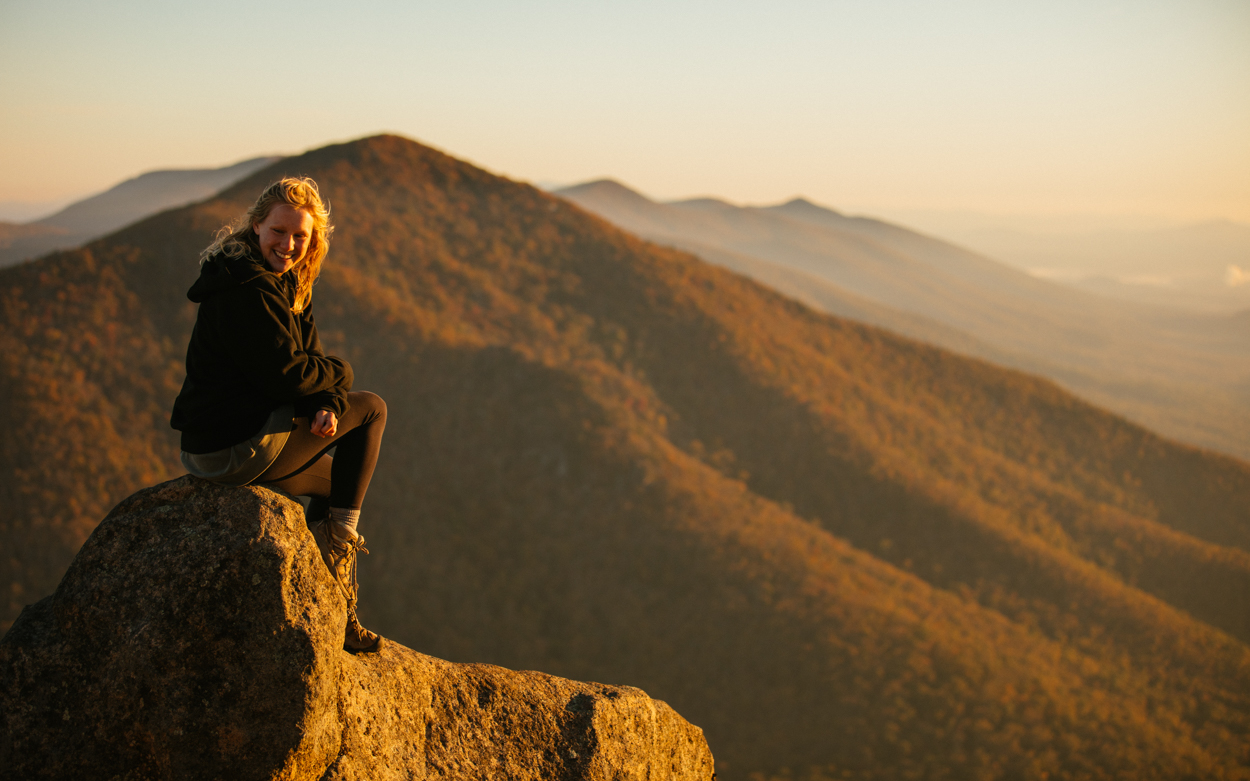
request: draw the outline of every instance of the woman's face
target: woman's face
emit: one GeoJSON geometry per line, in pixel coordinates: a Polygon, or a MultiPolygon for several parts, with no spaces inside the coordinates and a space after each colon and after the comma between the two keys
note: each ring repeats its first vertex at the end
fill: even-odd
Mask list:
{"type": "Polygon", "coordinates": [[[311,239],[314,223],[312,214],[304,210],[294,208],[286,204],[278,204],[272,208],[262,222],[254,224],[253,228],[258,237],[262,258],[273,271],[279,274],[284,273],[303,260],[311,239]]]}

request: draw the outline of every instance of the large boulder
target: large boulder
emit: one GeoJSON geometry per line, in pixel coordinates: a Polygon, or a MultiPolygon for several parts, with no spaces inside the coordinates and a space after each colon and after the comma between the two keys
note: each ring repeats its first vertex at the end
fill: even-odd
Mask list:
{"type": "Polygon", "coordinates": [[[299,504],[266,488],[224,488],[188,476],[141,491],[116,506],[86,543],[53,596],[25,609],[0,644],[0,774],[3,778],[202,779],[711,779],[713,761],[701,730],[638,689],[570,681],[535,672],[516,672],[489,665],[452,664],[386,641],[380,653],[355,657],[341,650],[346,603],[319,559],[299,504]]]}

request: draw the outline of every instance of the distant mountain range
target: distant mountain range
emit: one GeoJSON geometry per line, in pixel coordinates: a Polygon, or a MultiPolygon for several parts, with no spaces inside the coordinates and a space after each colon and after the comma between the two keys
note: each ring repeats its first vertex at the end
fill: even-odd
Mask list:
{"type": "MultiPolygon", "coordinates": [[[[324,148],[268,166],[205,202],[159,214],[80,248],[0,271],[0,476],[4,620],[50,591],[81,541],[112,504],[136,489],[179,474],[176,438],[167,423],[195,310],[185,298],[201,247],[278,175],[311,174],[334,204],[338,230],[314,303],[327,348],[353,362],[358,387],[382,393],[390,411],[383,456],[360,521],[372,553],[361,561],[364,623],[413,648],[455,661],[482,661],[643,688],[706,730],[721,779],[1068,778],[1239,778],[1250,772],[1245,740],[1250,723],[1250,464],[1172,442],[1075,398],[1052,383],[818,311],[687,253],[643,241],[559,198],[495,176],[401,137],[384,136],[324,148]]],[[[933,257],[903,253],[907,232],[869,222],[851,224],[842,238],[865,288],[900,276],[923,301],[933,257]],[[869,251],[893,265],[875,277],[867,267],[869,251]]],[[[984,284],[965,278],[990,262],[949,247],[940,289],[951,295],[991,282],[1019,298],[1016,277],[1001,271],[984,284]]]]}
{"type": "Polygon", "coordinates": [[[146,173],[123,182],[104,192],[76,202],[49,217],[23,224],[0,223],[0,266],[7,266],[59,249],[75,247],[158,212],[204,199],[246,176],[281,159],[271,156],[251,159],[229,166],[213,169],[162,170],[146,173]]]}
{"type": "Polygon", "coordinates": [[[616,182],[604,180],[555,191],[567,199],[646,239],[682,249],[751,277],[823,311],[868,322],[917,339],[1050,378],[1082,396],[1170,436],[1246,458],[1250,452],[1250,335],[1233,315],[1194,315],[1093,295],[1052,283],[946,242],[875,219],[847,216],[800,199],[772,207],[739,207],[712,198],[658,204],[616,182]]]}

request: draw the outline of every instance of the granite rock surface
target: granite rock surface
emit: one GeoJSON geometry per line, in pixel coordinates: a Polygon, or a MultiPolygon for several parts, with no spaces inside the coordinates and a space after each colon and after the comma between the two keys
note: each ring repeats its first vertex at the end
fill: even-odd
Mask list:
{"type": "Polygon", "coordinates": [[[299,504],[266,488],[218,486],[187,476],[136,493],[115,508],[87,541],[55,593],[24,611],[0,643],[0,778],[203,779],[712,779],[713,760],[701,730],[638,689],[565,680],[537,672],[517,672],[489,665],[452,664],[387,641],[378,654],[353,656],[341,650],[346,604],[319,559],[299,504]]]}

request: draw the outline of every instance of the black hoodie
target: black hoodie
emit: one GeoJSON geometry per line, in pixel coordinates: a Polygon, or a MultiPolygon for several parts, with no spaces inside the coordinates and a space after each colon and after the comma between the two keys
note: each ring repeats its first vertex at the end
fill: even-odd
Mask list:
{"type": "Polygon", "coordinates": [[[181,449],[199,455],[225,449],[252,437],[262,428],[272,410],[285,403],[294,403],[296,417],[312,417],[319,410],[329,410],[340,416],[348,410],[346,397],[354,378],[349,363],[323,353],[313,318],[311,304],[298,314],[291,311],[296,291],[295,273],[275,274],[253,255],[232,258],[219,254],[202,264],[200,277],[188,291],[188,298],[200,306],[186,355],[187,375],[171,416],[171,426],[182,432],[181,449]]]}

